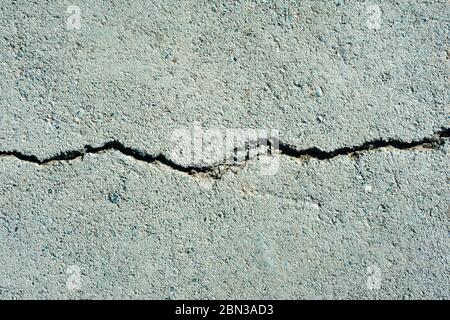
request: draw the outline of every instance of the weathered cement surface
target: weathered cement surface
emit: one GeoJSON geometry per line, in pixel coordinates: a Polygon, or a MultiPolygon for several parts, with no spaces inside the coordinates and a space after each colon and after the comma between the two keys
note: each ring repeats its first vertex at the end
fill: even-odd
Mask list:
{"type": "Polygon", "coordinates": [[[0,19],[0,104],[3,109],[0,132],[2,150],[17,150],[43,158],[61,151],[79,149],[86,144],[95,145],[114,139],[154,154],[169,154],[168,140],[175,129],[197,123],[207,128],[277,128],[283,140],[299,148],[317,146],[326,151],[379,138],[420,139],[448,125],[448,51],[449,8],[447,0],[420,1],[379,1],[382,12],[379,29],[367,28],[373,14],[367,11],[373,1],[238,1],[231,3],[223,1],[120,1],[110,4],[99,1],[84,1],[78,4],[81,11],[81,30],[66,29],[67,6],[75,3],[15,1],[2,0],[0,19]]]}
{"type": "Polygon", "coordinates": [[[0,266],[2,298],[319,298],[449,298],[448,186],[446,176],[447,148],[434,151],[397,151],[385,150],[369,153],[358,158],[339,157],[331,161],[282,159],[278,175],[261,176],[257,166],[251,163],[235,173],[229,171],[219,181],[185,175],[165,166],[140,162],[116,152],[88,155],[82,160],[41,166],[6,157],[1,158],[0,211],[0,266]],[[76,265],[82,271],[78,290],[68,290],[67,267],[76,265]],[[378,268],[381,276],[380,288],[373,289],[367,268],[378,268]]]}
{"type": "Polygon", "coordinates": [[[346,146],[361,146],[373,140],[422,141],[448,126],[448,45],[449,5],[447,0],[385,1],[330,0],[326,1],[163,1],[48,1],[0,0],[0,299],[38,298],[156,298],[160,299],[223,298],[299,298],[373,299],[450,298],[449,238],[448,144],[405,149],[365,150],[359,155],[339,156],[329,160],[302,159],[281,155],[279,171],[266,175],[250,160],[241,168],[231,168],[216,180],[205,174],[192,175],[158,163],[146,163],[113,150],[89,154],[69,161],[57,161],[42,165],[27,161],[26,154],[44,160],[62,152],[82,150],[86,144],[93,148],[115,140],[128,147],[173,160],[170,138],[179,128],[232,129],[277,129],[283,142],[298,151],[313,147],[330,152],[346,146]],[[81,29],[67,29],[68,5],[78,5],[81,11],[81,29]],[[376,18],[369,5],[378,5],[382,16],[376,18]],[[20,159],[7,154],[13,151],[25,156],[20,159]]]}

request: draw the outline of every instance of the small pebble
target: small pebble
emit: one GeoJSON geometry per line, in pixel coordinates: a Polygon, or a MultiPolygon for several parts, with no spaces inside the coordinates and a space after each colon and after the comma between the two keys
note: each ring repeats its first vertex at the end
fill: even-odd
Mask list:
{"type": "Polygon", "coordinates": [[[117,204],[120,200],[120,196],[116,193],[111,193],[110,195],[109,193],[108,199],[109,197],[109,201],[115,204],[117,204]]]}
{"type": "Polygon", "coordinates": [[[321,87],[317,87],[315,90],[315,96],[317,97],[321,97],[323,95],[323,91],[322,91],[321,87]]]}
{"type": "Polygon", "coordinates": [[[78,118],[82,118],[84,115],[85,111],[82,109],[80,109],[76,111],[75,116],[78,118]]]}
{"type": "Polygon", "coordinates": [[[287,112],[289,110],[289,106],[287,105],[282,105],[279,107],[282,112],[287,112]]]}

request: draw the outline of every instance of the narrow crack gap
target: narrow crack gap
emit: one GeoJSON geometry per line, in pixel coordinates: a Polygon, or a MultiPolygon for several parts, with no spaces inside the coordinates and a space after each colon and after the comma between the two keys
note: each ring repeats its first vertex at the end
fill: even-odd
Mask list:
{"type": "MultiPolygon", "coordinates": [[[[147,163],[159,162],[177,171],[189,174],[203,173],[207,173],[216,178],[220,178],[219,170],[221,166],[237,166],[252,159],[250,156],[250,145],[255,145],[259,146],[259,142],[250,142],[245,144],[245,158],[240,162],[236,156],[238,151],[235,147],[233,151],[233,158],[234,164],[224,163],[211,166],[185,166],[178,164],[161,154],[156,156],[148,154],[144,151],[126,146],[118,141],[110,141],[98,147],[87,145],[81,150],[73,150],[64,152],[42,160],[34,155],[29,155],[16,151],[0,151],[0,157],[12,156],[20,160],[33,163],[40,165],[44,165],[60,161],[70,161],[81,158],[87,154],[95,154],[111,150],[115,150],[125,155],[147,163]]],[[[409,142],[394,139],[388,140],[376,140],[364,143],[358,146],[344,147],[328,152],[315,147],[305,149],[297,150],[293,147],[279,140],[271,139],[267,140],[268,154],[274,155],[274,145],[278,145],[279,154],[294,158],[306,157],[321,160],[329,160],[339,156],[348,156],[382,148],[389,147],[399,150],[405,150],[420,147],[431,149],[436,149],[444,144],[445,140],[450,137],[450,128],[444,128],[430,137],[426,137],[420,140],[409,142]]],[[[255,158],[259,158],[258,152],[255,158]]]]}
{"type": "Polygon", "coordinates": [[[316,147],[301,150],[297,150],[289,145],[282,142],[283,141],[278,141],[281,153],[290,157],[298,158],[304,156],[321,160],[329,160],[339,156],[346,156],[378,149],[389,147],[400,150],[405,150],[420,147],[431,149],[437,148],[443,144],[446,138],[450,138],[450,127],[437,132],[430,137],[427,137],[420,140],[408,142],[393,139],[389,140],[377,140],[366,142],[359,146],[343,147],[329,152],[323,151],[316,147]]]}

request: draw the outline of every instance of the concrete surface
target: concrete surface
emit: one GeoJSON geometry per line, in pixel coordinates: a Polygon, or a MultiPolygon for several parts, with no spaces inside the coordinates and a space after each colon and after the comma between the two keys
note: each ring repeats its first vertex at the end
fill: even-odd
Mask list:
{"type": "Polygon", "coordinates": [[[354,159],[339,157],[331,161],[299,160],[282,157],[279,174],[270,176],[260,176],[256,166],[249,166],[235,173],[229,172],[217,180],[188,176],[165,166],[136,161],[117,152],[89,155],[82,160],[42,166],[10,158],[2,158],[1,213],[1,242],[0,271],[2,283],[0,294],[2,298],[303,298],[449,298],[448,185],[446,181],[448,148],[437,151],[379,151],[354,159]],[[71,265],[79,266],[81,273],[79,290],[68,290],[66,269],[71,265]],[[368,268],[372,266],[380,269],[382,286],[377,290],[368,290],[368,268]]]}
{"type": "Polygon", "coordinates": [[[367,26],[369,1],[304,1],[114,1],[109,4],[102,1],[85,1],[78,3],[58,1],[38,2],[1,0],[0,38],[1,58],[1,105],[6,106],[1,133],[3,149],[18,150],[41,157],[115,139],[153,154],[168,153],[166,142],[174,129],[197,122],[206,127],[241,128],[275,128],[280,130],[284,141],[297,147],[318,147],[329,150],[380,138],[419,139],[432,133],[448,123],[446,108],[448,100],[447,80],[449,7],[447,0],[379,1],[382,12],[380,30],[370,30],[367,26]],[[81,26],[80,30],[66,30],[66,8],[70,3],[80,6],[81,26]]]}
{"type": "Polygon", "coordinates": [[[84,1],[80,2],[0,0],[0,285],[0,299],[33,298],[253,298],[374,299],[449,298],[448,96],[449,22],[450,8],[447,0],[354,1],[350,0],[304,1],[84,1]],[[265,175],[252,160],[240,161],[236,167],[224,167],[222,174],[211,174],[222,161],[216,157],[210,171],[194,174],[173,157],[172,135],[177,129],[197,127],[227,131],[236,128],[278,130],[281,144],[277,170],[265,175]],[[80,7],[80,29],[67,25],[70,4],[80,7]],[[102,148],[114,140],[124,147],[102,148]],[[317,149],[327,154],[319,160],[317,149]],[[59,160],[39,164],[56,156],[59,160]]]}

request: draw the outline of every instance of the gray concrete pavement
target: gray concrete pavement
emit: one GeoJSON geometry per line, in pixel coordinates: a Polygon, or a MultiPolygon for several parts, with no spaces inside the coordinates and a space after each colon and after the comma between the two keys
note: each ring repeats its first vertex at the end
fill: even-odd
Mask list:
{"type": "Polygon", "coordinates": [[[61,1],[35,2],[2,0],[0,50],[1,105],[5,107],[0,135],[3,148],[37,155],[42,158],[66,150],[78,149],[87,144],[95,145],[114,139],[154,154],[169,153],[167,142],[174,130],[197,122],[207,128],[277,128],[285,142],[300,148],[316,146],[327,151],[376,139],[422,139],[448,124],[447,62],[449,9],[447,0],[419,1],[380,1],[376,3],[360,1],[250,1],[116,1],[110,4],[99,1],[67,2],[61,1]],[[80,29],[67,29],[66,20],[76,13],[66,14],[67,6],[76,4],[80,8],[80,29]],[[371,9],[375,3],[380,11],[371,9]]]}
{"type": "Polygon", "coordinates": [[[228,172],[219,180],[210,180],[200,176],[189,176],[162,165],[140,162],[116,152],[88,155],[84,159],[41,166],[7,157],[1,159],[2,179],[0,190],[0,245],[1,298],[291,298],[396,298],[449,298],[448,186],[446,176],[447,147],[433,151],[406,151],[384,150],[369,153],[357,159],[339,157],[331,161],[301,160],[282,157],[278,175],[261,176],[256,166],[250,165],[236,172],[228,172]],[[80,271],[79,281],[71,282],[77,267],[80,271]]]}
{"type": "Polygon", "coordinates": [[[189,299],[193,298],[304,299],[402,299],[449,299],[448,84],[448,32],[450,7],[446,0],[359,1],[345,0],[311,1],[86,1],[0,1],[0,234],[0,299],[119,298],[189,299]],[[269,157],[262,153],[249,160],[238,159],[235,167],[223,162],[222,154],[209,154],[211,146],[233,156],[235,148],[204,138],[203,132],[220,132],[221,138],[236,129],[275,130],[283,148],[269,157]],[[190,135],[189,145],[181,143],[175,151],[173,136],[180,131],[190,135]],[[212,160],[202,173],[191,172],[187,167],[205,166],[204,157],[212,160]],[[199,156],[188,147],[203,145],[199,156]],[[37,162],[56,156],[60,158],[41,165],[37,162]],[[188,162],[177,154],[189,150],[188,162]],[[200,141],[194,139],[200,127],[203,131],[200,141]],[[331,157],[317,157],[319,149],[331,157]],[[265,158],[270,168],[261,166],[265,158]]]}

